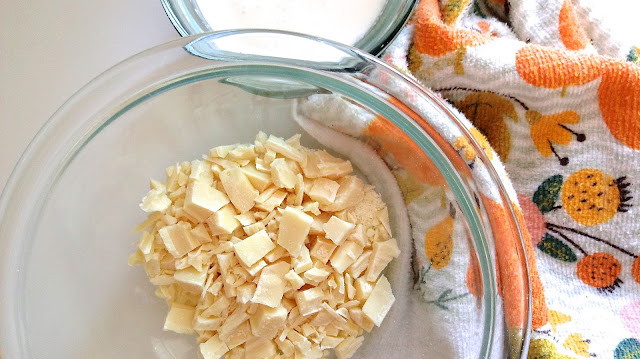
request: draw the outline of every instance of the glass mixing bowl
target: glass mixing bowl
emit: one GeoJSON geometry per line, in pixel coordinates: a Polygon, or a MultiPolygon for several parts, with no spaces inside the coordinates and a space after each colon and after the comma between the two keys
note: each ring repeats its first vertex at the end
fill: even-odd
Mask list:
{"type": "MultiPolygon", "coordinates": [[[[392,41],[400,31],[409,19],[418,1],[416,0],[394,0],[392,1],[387,1],[375,23],[368,30],[363,37],[354,44],[347,44],[376,55],[380,54],[392,41]]],[[[218,28],[217,29],[215,24],[209,24],[203,15],[198,5],[198,0],[162,0],[163,7],[169,18],[176,29],[182,36],[188,36],[218,30],[227,30],[218,28]]]]}
{"type": "Polygon", "coordinates": [[[144,217],[137,204],[146,191],[149,177],[162,179],[164,168],[176,162],[195,159],[216,145],[251,142],[259,131],[286,137],[300,132],[304,146],[325,148],[351,160],[357,172],[375,186],[390,205],[392,226],[404,253],[388,269],[397,302],[381,326],[365,336],[365,342],[354,358],[501,358],[526,356],[531,318],[531,297],[526,256],[511,199],[482,149],[461,120],[438,97],[370,55],[350,47],[310,37],[281,32],[227,31],[183,38],[136,55],[105,72],[74,95],[42,128],[17,165],[0,200],[0,354],[4,358],[194,358],[196,347],[193,337],[162,331],[166,305],[158,298],[142,269],[127,266],[127,256],[135,250],[133,229],[144,217]],[[441,239],[453,246],[449,265],[420,262],[424,255],[424,228],[444,218],[451,218],[457,228],[441,239]],[[496,222],[485,200],[485,192],[493,191],[496,204],[505,208],[503,218],[496,222]],[[292,54],[273,53],[259,44],[276,41],[302,51],[292,54]],[[444,128],[459,132],[466,148],[455,148],[446,140],[450,135],[444,128]],[[403,206],[408,195],[426,202],[429,211],[403,206]],[[471,173],[482,167],[488,175],[480,184],[471,173]],[[474,163],[464,162],[464,151],[477,151],[474,163]],[[503,290],[497,285],[497,268],[509,263],[501,272],[503,290]],[[399,180],[412,173],[419,183],[399,180]],[[368,127],[353,125],[364,119],[370,121],[368,127]],[[510,230],[514,241],[503,240],[510,230]],[[401,189],[406,198],[397,200],[401,189]]]}

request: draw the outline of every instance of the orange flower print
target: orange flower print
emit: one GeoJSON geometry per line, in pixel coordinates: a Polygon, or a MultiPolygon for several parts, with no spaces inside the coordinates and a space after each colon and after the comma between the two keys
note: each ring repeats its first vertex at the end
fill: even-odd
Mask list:
{"type": "Polygon", "coordinates": [[[574,134],[578,142],[583,142],[587,137],[583,134],[574,132],[565,125],[570,124],[575,124],[579,122],[580,118],[576,112],[572,111],[568,111],[547,115],[543,115],[534,110],[530,110],[525,113],[525,117],[530,126],[530,134],[535,147],[542,156],[547,157],[554,155],[558,158],[560,164],[564,166],[569,163],[568,157],[560,157],[554,148],[554,144],[561,145],[567,145],[572,141],[574,134]]]}
{"type": "Polygon", "coordinates": [[[572,50],[580,50],[585,48],[590,43],[586,33],[580,24],[580,20],[575,11],[574,6],[571,0],[564,0],[563,4],[560,11],[558,25],[561,40],[567,49],[572,50]]]}

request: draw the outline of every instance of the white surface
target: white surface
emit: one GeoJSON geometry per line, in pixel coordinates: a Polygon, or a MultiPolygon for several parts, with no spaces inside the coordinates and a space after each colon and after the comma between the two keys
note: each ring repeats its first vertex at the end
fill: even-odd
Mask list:
{"type": "Polygon", "coordinates": [[[125,58],[146,49],[179,37],[166,16],[159,0],[112,0],[108,1],[88,0],[27,1],[13,0],[2,0],[0,6],[0,187],[3,188],[15,164],[29,142],[44,123],[71,95],[97,75],[125,58]]]}
{"type": "Polygon", "coordinates": [[[375,22],[384,7],[386,0],[314,0],[302,1],[280,0],[198,0],[197,2],[205,19],[214,30],[222,30],[244,28],[262,28],[295,31],[309,34],[347,44],[354,44],[363,37],[368,30],[375,22]]]}

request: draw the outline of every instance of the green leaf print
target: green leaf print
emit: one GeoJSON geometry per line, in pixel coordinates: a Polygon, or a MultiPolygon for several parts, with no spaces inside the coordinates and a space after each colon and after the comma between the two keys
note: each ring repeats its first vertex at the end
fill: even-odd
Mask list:
{"type": "Polygon", "coordinates": [[[545,179],[542,183],[537,189],[533,195],[532,200],[538,207],[541,213],[544,214],[556,209],[556,202],[561,191],[563,182],[563,178],[562,175],[555,175],[545,179]]]}
{"type": "Polygon", "coordinates": [[[640,359],[640,343],[637,339],[633,338],[626,338],[621,341],[616,348],[614,352],[614,359],[640,359]]]}
{"type": "Polygon", "coordinates": [[[550,234],[546,233],[543,238],[541,242],[537,246],[541,251],[552,257],[560,260],[566,262],[577,262],[577,257],[573,250],[559,239],[550,234]]]}

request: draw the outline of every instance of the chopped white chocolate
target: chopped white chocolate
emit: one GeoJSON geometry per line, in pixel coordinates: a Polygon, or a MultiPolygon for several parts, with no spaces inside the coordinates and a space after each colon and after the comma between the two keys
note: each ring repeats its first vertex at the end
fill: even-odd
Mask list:
{"type": "Polygon", "coordinates": [[[325,265],[328,262],[336,248],[336,244],[322,236],[319,236],[311,248],[310,252],[310,256],[318,260],[325,265]]]}
{"type": "Polygon", "coordinates": [[[151,180],[149,192],[142,201],[141,208],[149,213],[147,219],[134,229],[141,233],[135,253],[128,258],[131,265],[142,265],[152,284],[157,286],[156,295],[166,301],[170,309],[165,321],[165,330],[196,334],[203,359],[320,359],[329,357],[331,349],[339,359],[351,357],[363,341],[362,332],[370,331],[386,316],[394,299],[389,283],[384,276],[378,278],[391,260],[399,255],[397,243],[392,237],[387,207],[372,187],[353,175],[351,162],[334,157],[325,151],[310,150],[300,145],[301,135],[295,135],[286,140],[260,132],[253,143],[215,147],[202,159],[176,164],[167,168],[165,182],[151,180]]]}
{"type": "Polygon", "coordinates": [[[225,343],[219,339],[218,335],[214,335],[205,342],[199,345],[200,353],[204,359],[219,359],[223,357],[229,350],[225,343]]]}
{"type": "Polygon", "coordinates": [[[357,349],[362,345],[363,341],[362,335],[357,337],[351,336],[346,338],[339,344],[333,349],[338,359],[346,359],[351,358],[357,349]]]}
{"type": "Polygon", "coordinates": [[[234,246],[234,251],[238,257],[246,266],[250,267],[265,256],[268,253],[276,247],[274,243],[273,243],[265,230],[261,230],[243,240],[234,246]]]}
{"type": "Polygon", "coordinates": [[[253,186],[243,171],[239,168],[231,168],[223,171],[220,175],[220,180],[230,200],[239,212],[243,213],[249,210],[254,206],[256,197],[258,197],[259,193],[253,186]]]}
{"type": "Polygon", "coordinates": [[[304,281],[294,270],[290,270],[286,275],[285,273],[285,278],[293,289],[296,290],[300,289],[305,283],[304,281]]]}
{"type": "Polygon", "coordinates": [[[346,241],[340,246],[336,249],[330,260],[331,265],[335,268],[337,272],[342,274],[346,269],[354,263],[363,252],[363,247],[359,244],[355,242],[351,241],[346,241]]]}
{"type": "Polygon", "coordinates": [[[262,270],[255,293],[251,301],[254,303],[262,304],[274,308],[279,307],[285,290],[286,284],[284,276],[290,269],[290,265],[285,262],[277,262],[277,263],[267,266],[262,270]]]}
{"type": "Polygon", "coordinates": [[[165,321],[164,330],[173,331],[177,333],[188,334],[193,332],[192,322],[195,315],[195,309],[194,307],[181,304],[177,303],[173,303],[171,306],[165,321]]]}
{"type": "Polygon", "coordinates": [[[189,225],[183,222],[161,228],[158,232],[165,246],[167,251],[177,258],[181,257],[195,248],[200,245],[199,241],[194,238],[191,234],[189,225]]]}
{"type": "Polygon", "coordinates": [[[285,160],[286,159],[278,158],[272,162],[270,166],[271,172],[271,177],[273,184],[280,188],[293,189],[297,182],[297,176],[296,174],[285,160]]]}
{"type": "Polygon", "coordinates": [[[313,218],[300,210],[288,206],[283,212],[280,223],[277,243],[288,251],[292,257],[299,257],[301,249],[304,246],[313,218]]]}
{"type": "Polygon", "coordinates": [[[392,238],[383,242],[373,242],[373,250],[366,273],[366,277],[368,281],[375,281],[390,262],[400,254],[399,248],[395,239],[392,238]]]}
{"type": "Polygon", "coordinates": [[[309,197],[314,201],[318,201],[320,204],[326,205],[334,203],[340,185],[336,182],[332,180],[325,178],[317,178],[313,183],[310,190],[308,192],[309,197]]]}
{"type": "Polygon", "coordinates": [[[295,300],[297,304],[300,314],[306,316],[322,310],[322,301],[324,297],[324,294],[321,288],[316,287],[306,290],[297,292],[295,295],[295,300]]]}
{"type": "Polygon", "coordinates": [[[173,276],[176,282],[177,282],[185,289],[191,292],[201,293],[203,289],[204,284],[206,280],[207,274],[205,270],[201,272],[197,270],[193,267],[190,266],[186,268],[176,271],[173,276]]]}
{"type": "Polygon", "coordinates": [[[240,222],[236,218],[236,214],[234,208],[230,205],[226,205],[211,215],[206,221],[211,231],[211,235],[229,234],[233,233],[234,230],[240,226],[240,222]]]}
{"type": "Polygon", "coordinates": [[[363,313],[377,325],[375,326],[380,326],[384,318],[387,314],[395,300],[395,298],[392,293],[391,287],[386,277],[382,275],[371,292],[362,308],[363,313]]]}
{"type": "Polygon", "coordinates": [[[151,189],[147,194],[142,200],[140,204],[140,208],[144,211],[149,213],[157,211],[164,211],[169,208],[172,203],[171,199],[167,195],[165,189],[151,189]]]}
{"type": "Polygon", "coordinates": [[[250,317],[251,328],[253,335],[269,339],[274,338],[279,331],[284,328],[287,319],[288,311],[282,306],[275,308],[268,307],[263,305],[259,307],[257,311],[250,317]]]}
{"type": "Polygon", "coordinates": [[[325,232],[325,236],[333,241],[337,246],[342,242],[344,238],[348,236],[351,230],[355,228],[354,224],[342,220],[335,216],[333,216],[323,225],[323,229],[325,232]]]}
{"type": "Polygon", "coordinates": [[[208,184],[194,180],[187,188],[184,203],[184,210],[199,222],[202,222],[208,218],[213,213],[221,208],[229,202],[227,195],[208,184]]]}

